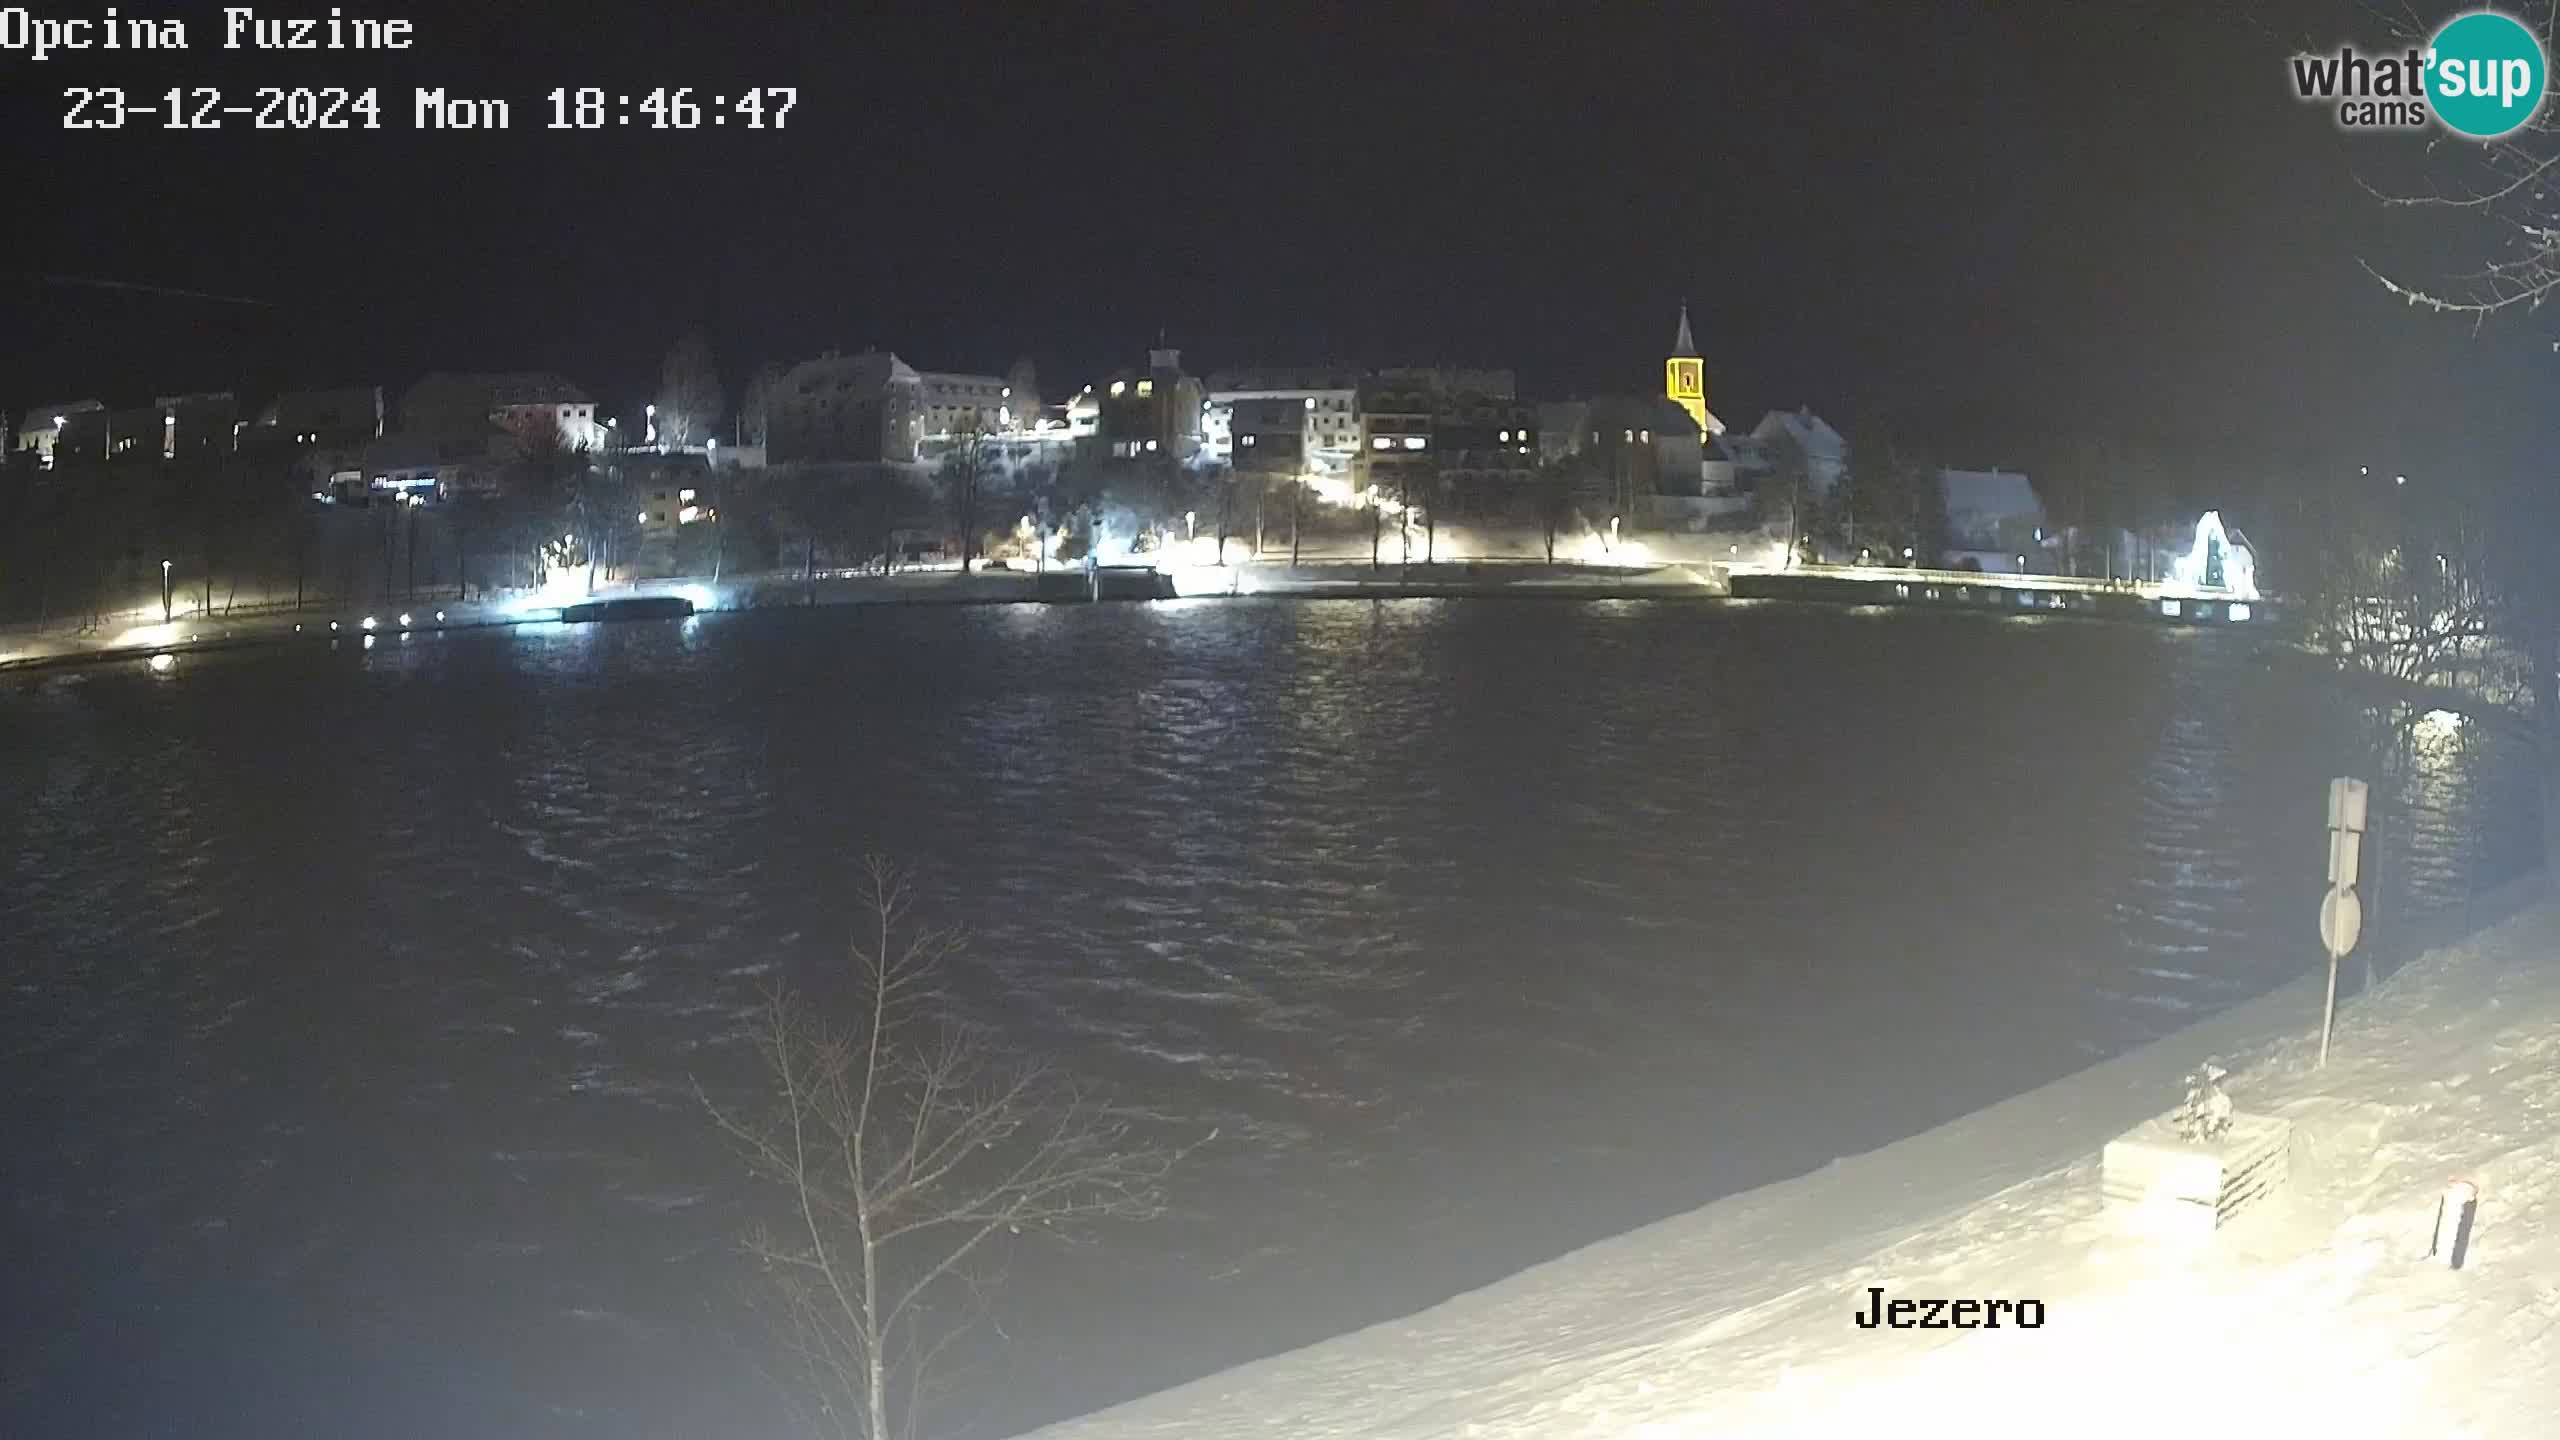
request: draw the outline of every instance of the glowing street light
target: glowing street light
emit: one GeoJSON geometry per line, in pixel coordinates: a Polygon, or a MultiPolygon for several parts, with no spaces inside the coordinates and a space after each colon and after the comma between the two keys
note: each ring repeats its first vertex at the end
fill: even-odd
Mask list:
{"type": "Polygon", "coordinates": [[[2395,475],[2395,485],[2400,486],[2405,486],[2407,482],[2407,476],[2404,474],[2395,475]]]}
{"type": "Polygon", "coordinates": [[[164,625],[172,620],[173,591],[172,583],[173,562],[165,557],[162,562],[163,576],[163,599],[164,625]]]}

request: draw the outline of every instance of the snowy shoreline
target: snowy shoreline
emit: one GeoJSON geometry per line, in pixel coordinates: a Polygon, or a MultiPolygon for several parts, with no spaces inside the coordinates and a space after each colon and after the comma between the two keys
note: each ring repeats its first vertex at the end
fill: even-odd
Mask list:
{"type": "Polygon", "coordinates": [[[2136,1050],[1891,1145],[1611,1238],[1417,1313],[1030,1433],[1044,1440],[1136,1440],[1166,1436],[1668,1437],[1848,1433],[1928,1422],[2070,1415],[2071,1434],[2126,1436],[2328,1422],[2323,1434],[2545,1435],[2560,1401],[2560,1240],[2543,1223],[2560,1220],[2560,911],[2536,873],[2476,902],[2477,934],[2453,944],[2446,916],[2430,951],[2342,1010],[2331,1066],[2312,1069],[2322,981],[2314,974],[2136,1050]],[[2184,1074],[2209,1057],[2228,1065],[2240,1107],[2295,1122],[2295,1178],[2289,1192],[2197,1249],[2120,1237],[2098,1212],[2096,1160],[2104,1141],[2176,1103],[2184,1074]],[[2036,1299],[2051,1313],[2040,1329],[1934,1334],[1859,1328],[1852,1318],[1876,1285],[1893,1295],[2036,1299]],[[2483,1183],[2481,1242],[2458,1275],[2421,1259],[2435,1196],[2457,1174],[2483,1183]]]}

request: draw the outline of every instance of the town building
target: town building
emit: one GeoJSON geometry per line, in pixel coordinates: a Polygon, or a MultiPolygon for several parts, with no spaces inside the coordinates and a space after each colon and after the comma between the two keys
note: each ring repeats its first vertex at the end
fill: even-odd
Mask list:
{"type": "Polygon", "coordinates": [[[112,409],[96,417],[72,416],[63,443],[82,461],[139,462],[162,458],[166,432],[160,406],[112,409]],[[94,436],[88,421],[94,417],[98,422],[94,436]]]}
{"type": "Polygon", "coordinates": [[[1511,396],[1469,391],[1441,391],[1432,416],[1432,447],[1440,496],[1455,515],[1478,518],[1499,515],[1528,492],[1540,462],[1540,408],[1511,396]]]}
{"type": "Polygon", "coordinates": [[[1013,407],[1011,386],[1003,376],[918,371],[916,409],[921,426],[920,449],[959,435],[1008,433],[1019,428],[1018,413],[1013,407]]]}
{"type": "Polygon", "coordinates": [[[1828,497],[1837,491],[1848,474],[1848,445],[1841,433],[1806,407],[1768,412],[1750,433],[1750,446],[1740,450],[1750,467],[1774,476],[1792,464],[1790,453],[1802,458],[1803,474],[1799,477],[1777,476],[1783,480],[1801,477],[1817,496],[1828,497]]]}
{"type": "Polygon", "coordinates": [[[1355,491],[1409,504],[1428,501],[1435,489],[1436,459],[1430,452],[1433,422],[1439,399],[1429,371],[1384,371],[1365,379],[1358,392],[1361,442],[1353,470],[1355,491]]]}
{"type": "Polygon", "coordinates": [[[1198,455],[1204,402],[1202,383],[1182,370],[1179,349],[1159,347],[1151,350],[1145,372],[1119,372],[1106,381],[1096,399],[1096,439],[1110,457],[1128,459],[1155,459],[1185,465],[1198,455]]]}
{"type": "Polygon", "coordinates": [[[1313,429],[1313,397],[1281,394],[1222,400],[1212,397],[1210,413],[1224,415],[1232,436],[1231,465],[1239,472],[1296,476],[1305,472],[1313,429]]]}
{"type": "Polygon", "coordinates": [[[1221,462],[1233,458],[1225,433],[1231,426],[1222,412],[1246,401],[1295,399],[1306,413],[1305,453],[1314,472],[1345,476],[1360,446],[1358,400],[1360,373],[1345,367],[1258,367],[1214,371],[1205,382],[1209,409],[1204,413],[1204,455],[1221,462]]]}
{"type": "Polygon", "coordinates": [[[1946,547],[1940,562],[1949,569],[1978,569],[1988,573],[2028,573],[2032,568],[2027,559],[2045,543],[2045,510],[2028,476],[1995,468],[1987,471],[1944,469],[1937,475],[1947,520],[1946,547]]]}
{"type": "Polygon", "coordinates": [[[1701,434],[1689,410],[1668,395],[1605,395],[1583,400],[1550,403],[1539,406],[1539,451],[1552,463],[1573,465],[1578,493],[1627,530],[1654,529],[1694,530],[1727,508],[1697,504],[1704,494],[1701,434]]]}
{"type": "Polygon", "coordinates": [[[918,372],[890,352],[869,349],[852,356],[832,352],[790,368],[774,386],[770,401],[768,457],[773,464],[913,462],[922,437],[922,380],[918,372]]]}
{"type": "Polygon", "coordinates": [[[422,379],[404,391],[398,410],[399,430],[451,439],[484,435],[489,426],[518,436],[537,424],[550,424],[572,448],[603,449],[607,432],[591,396],[568,380],[548,372],[461,374],[437,372],[422,379]]]}
{"type": "Polygon", "coordinates": [[[281,393],[257,415],[253,428],[265,443],[333,448],[361,445],[380,438],[387,428],[383,390],[376,385],[324,389],[289,390],[281,393]]]}
{"type": "Polygon", "coordinates": [[[235,396],[228,391],[160,397],[154,402],[160,417],[160,458],[167,461],[197,460],[235,453],[243,426],[235,396]]]}
{"type": "MultiPolygon", "coordinates": [[[[789,369],[774,383],[768,401],[766,459],[773,464],[809,463],[909,464],[940,452],[961,435],[1021,435],[1035,428],[1037,395],[1017,394],[1011,376],[918,370],[891,352],[868,348],[852,356],[833,351],[789,369]]],[[[1028,383],[1032,379],[1027,360],[1014,368],[1028,383]]]]}
{"type": "Polygon", "coordinates": [[[51,469],[55,463],[57,448],[73,417],[104,413],[103,402],[91,399],[35,406],[22,416],[14,438],[14,450],[33,455],[32,463],[41,469],[51,469]]]}

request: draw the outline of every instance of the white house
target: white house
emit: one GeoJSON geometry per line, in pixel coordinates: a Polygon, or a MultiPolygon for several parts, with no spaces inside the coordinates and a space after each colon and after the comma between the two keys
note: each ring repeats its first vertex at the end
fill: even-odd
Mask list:
{"type": "Polygon", "coordinates": [[[1790,441],[1806,457],[1806,479],[1818,494],[1827,496],[1835,492],[1847,475],[1849,446],[1840,432],[1804,406],[1794,411],[1769,411],[1751,431],[1753,446],[1774,463],[1783,442],[1790,441]]]}
{"type": "Polygon", "coordinates": [[[2019,560],[2042,546],[2045,512],[2028,475],[1995,469],[1984,471],[1944,469],[1939,472],[1939,483],[1947,519],[1947,540],[1941,563],[1950,568],[1977,568],[1988,573],[2025,573],[2029,567],[2019,560]]]}

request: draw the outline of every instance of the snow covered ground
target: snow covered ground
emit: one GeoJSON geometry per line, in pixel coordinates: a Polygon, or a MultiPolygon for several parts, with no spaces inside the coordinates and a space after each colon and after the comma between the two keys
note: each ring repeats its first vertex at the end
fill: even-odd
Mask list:
{"type": "Polygon", "coordinates": [[[1042,1440],[1139,1440],[1143,1437],[1472,1437],[1476,1440],[1941,1434],[2430,1436],[2430,1440],[2513,1440],[2560,1435],[2560,907],[2516,893],[2506,922],[2412,964],[2342,1012],[2329,1066],[2315,1069],[2319,984],[2313,977],[2133,1053],[1895,1145],[1602,1242],[1418,1314],[1036,1432],[1042,1440]],[[2097,1157],[2104,1141],[2180,1099],[2184,1074],[2211,1055],[2235,1072],[2224,1084],[2241,1109],[2295,1122],[2290,1190],[2206,1241],[2131,1238],[2101,1214],[2097,1157]],[[1861,1329],[1851,1319],[1878,1285],[1888,1296],[2036,1300],[2046,1307],[2041,1328],[1964,1331],[1861,1329]],[[2460,1273],[2424,1258],[2439,1192],[2454,1177],[2477,1181],[2482,1197],[2473,1253],[2460,1273]]]}

